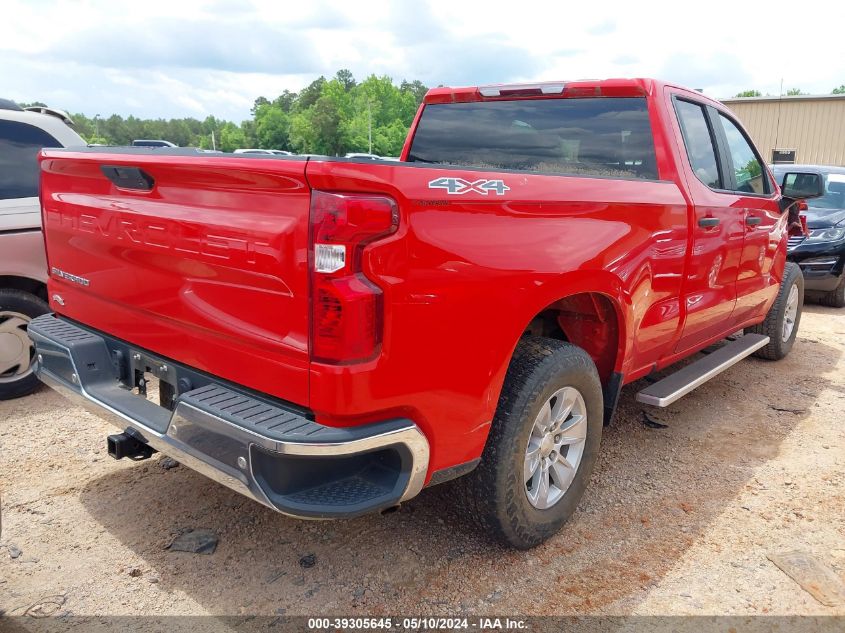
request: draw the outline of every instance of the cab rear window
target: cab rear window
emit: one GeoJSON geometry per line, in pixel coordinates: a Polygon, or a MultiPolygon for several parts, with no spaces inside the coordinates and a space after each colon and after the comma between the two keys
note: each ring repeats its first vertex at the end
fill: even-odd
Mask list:
{"type": "Polygon", "coordinates": [[[408,161],[485,168],[624,178],[658,179],[653,137],[645,98],[601,98],[518,100],[426,105],[411,144],[408,161]]]}

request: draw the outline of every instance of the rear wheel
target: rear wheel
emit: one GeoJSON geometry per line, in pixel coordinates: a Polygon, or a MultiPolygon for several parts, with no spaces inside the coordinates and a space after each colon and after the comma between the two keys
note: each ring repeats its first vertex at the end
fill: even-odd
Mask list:
{"type": "Polygon", "coordinates": [[[845,307],[845,272],[843,275],[835,289],[823,294],[819,297],[819,303],[831,307],[840,308],[845,307]]]}
{"type": "Polygon", "coordinates": [[[27,395],[36,389],[41,384],[33,371],[35,356],[34,346],[27,334],[28,325],[32,319],[49,311],[48,305],[42,300],[34,295],[23,291],[10,289],[0,289],[0,399],[4,400],[27,395]]]}
{"type": "Polygon", "coordinates": [[[763,334],[770,337],[770,342],[754,354],[759,357],[770,360],[779,360],[785,357],[791,349],[797,336],[801,316],[803,308],[804,292],[804,283],[803,276],[798,265],[789,261],[785,267],[783,279],[776,299],[762,323],[745,329],[745,332],[763,334]]]}
{"type": "Polygon", "coordinates": [[[589,481],[598,454],[603,424],[602,388],[594,363],[584,350],[567,343],[539,337],[526,337],[519,344],[510,365],[488,440],[479,467],[456,483],[462,498],[462,506],[472,520],[497,540],[515,548],[526,549],[537,545],[554,535],[575,510],[589,481]]]}

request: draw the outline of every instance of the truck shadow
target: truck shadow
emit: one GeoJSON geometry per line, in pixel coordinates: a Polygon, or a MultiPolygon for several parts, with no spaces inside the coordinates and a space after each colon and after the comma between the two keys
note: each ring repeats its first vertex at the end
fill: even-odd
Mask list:
{"type": "Polygon", "coordinates": [[[513,552],[492,544],[453,512],[450,483],[428,490],[393,514],[336,522],[309,522],[285,518],[181,466],[166,471],[158,457],[93,480],[81,492],[83,506],[107,531],[147,563],[142,573],[159,577],[158,590],[183,592],[213,614],[388,614],[605,613],[640,600],[664,576],[733,499],[747,488],[757,468],[773,457],[797,420],[809,416],[818,396],[830,383],[824,374],[835,371],[842,351],[810,338],[800,340],[793,354],[776,365],[754,359],[741,363],[668,408],[649,410],[647,426],[643,408],[633,397],[644,381],[625,387],[614,423],[606,429],[601,457],[579,511],[557,536],[531,552],[513,552]],[[210,557],[166,550],[172,536],[185,528],[209,528],[219,536],[218,548],[210,557]]]}

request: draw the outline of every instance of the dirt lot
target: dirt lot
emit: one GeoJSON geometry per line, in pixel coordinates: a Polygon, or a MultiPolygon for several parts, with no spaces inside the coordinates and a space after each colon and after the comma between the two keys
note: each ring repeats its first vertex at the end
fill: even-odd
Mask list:
{"type": "Polygon", "coordinates": [[[393,514],[342,522],[303,522],[284,518],[181,466],[165,470],[160,455],[146,462],[112,461],[105,453],[105,436],[114,429],[45,389],[25,399],[0,403],[0,424],[3,531],[0,543],[0,607],[10,614],[347,614],[761,614],[845,614],[845,607],[824,607],[769,561],[766,555],[801,548],[845,579],[845,312],[808,305],[793,354],[781,363],[747,360],[665,410],[649,411],[665,428],[648,427],[633,396],[641,384],[626,387],[615,423],[606,431],[601,459],[586,497],[572,521],[553,540],[528,553],[507,552],[487,542],[452,513],[448,485],[428,490],[393,514]],[[167,550],[173,537],[186,528],[208,528],[220,537],[212,556],[167,550]]]}

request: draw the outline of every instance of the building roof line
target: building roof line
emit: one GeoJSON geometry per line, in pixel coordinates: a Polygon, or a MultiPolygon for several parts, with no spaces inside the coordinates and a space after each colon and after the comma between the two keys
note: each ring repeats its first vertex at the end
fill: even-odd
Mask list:
{"type": "Polygon", "coordinates": [[[845,94],[829,94],[827,95],[794,95],[772,96],[748,97],[735,97],[718,99],[723,103],[769,102],[775,102],[779,101],[784,102],[806,100],[830,100],[845,99],[845,94]]]}

